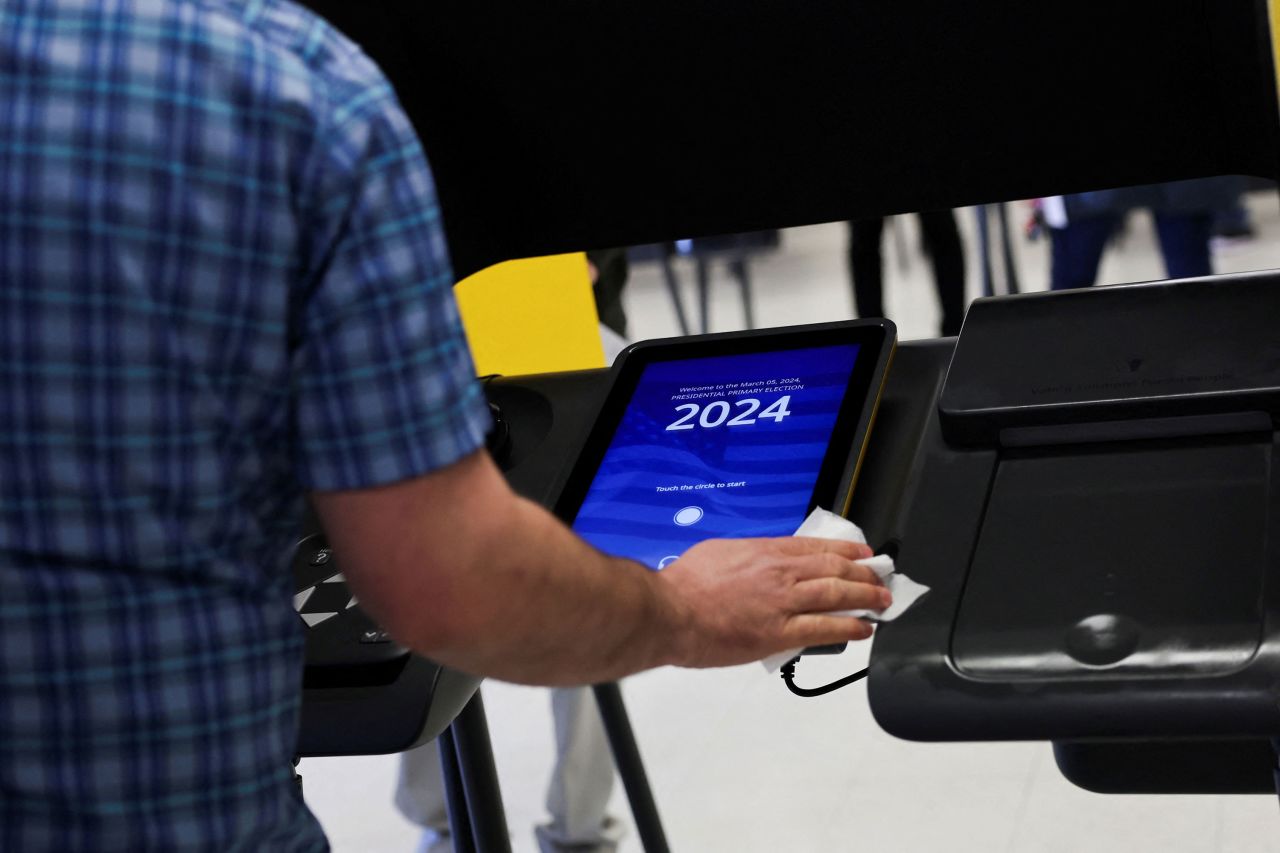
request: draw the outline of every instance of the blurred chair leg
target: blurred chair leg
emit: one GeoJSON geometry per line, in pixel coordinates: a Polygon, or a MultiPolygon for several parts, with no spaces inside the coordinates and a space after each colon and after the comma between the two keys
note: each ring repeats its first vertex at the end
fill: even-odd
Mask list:
{"type": "Polygon", "coordinates": [[[745,256],[740,256],[733,259],[729,266],[731,272],[737,280],[740,287],[745,325],[747,329],[755,329],[755,321],[750,279],[747,260],[745,256]]]}
{"type": "Polygon", "coordinates": [[[664,256],[661,263],[665,282],[673,305],[681,335],[687,337],[690,333],[690,329],[680,294],[679,280],[673,266],[670,254],[664,256]]]}
{"type": "Polygon", "coordinates": [[[625,708],[617,682],[597,684],[593,688],[617,769],[625,788],[632,813],[645,853],[669,853],[669,848],[644,767],[625,708]]]}
{"type": "Polygon", "coordinates": [[[467,808],[465,792],[452,728],[448,728],[437,739],[437,747],[440,754],[445,793],[454,853],[477,853],[467,808]]]}
{"type": "Polygon", "coordinates": [[[889,216],[887,220],[899,270],[904,275],[909,272],[911,255],[906,236],[902,218],[898,216],[889,216]]]}
{"type": "Polygon", "coordinates": [[[1280,738],[1273,738],[1271,740],[1275,761],[1273,764],[1273,774],[1276,791],[1280,796],[1280,738]]]}
{"type": "Polygon", "coordinates": [[[707,334],[709,330],[710,294],[710,261],[700,257],[696,261],[696,271],[700,317],[700,334],[707,334]]]}
{"type": "Polygon", "coordinates": [[[478,690],[451,726],[471,830],[478,853],[510,853],[511,845],[481,694],[478,690]]]}
{"type": "Polygon", "coordinates": [[[1013,252],[1011,235],[1006,204],[1000,202],[997,206],[999,225],[1001,232],[1001,239],[1005,274],[1007,286],[1007,293],[1016,294],[1020,292],[1020,280],[1013,252]]]}
{"type": "Polygon", "coordinates": [[[978,251],[981,271],[982,291],[984,296],[994,296],[992,273],[988,216],[988,208],[984,205],[978,205],[974,209],[977,224],[978,238],[978,251]]]}

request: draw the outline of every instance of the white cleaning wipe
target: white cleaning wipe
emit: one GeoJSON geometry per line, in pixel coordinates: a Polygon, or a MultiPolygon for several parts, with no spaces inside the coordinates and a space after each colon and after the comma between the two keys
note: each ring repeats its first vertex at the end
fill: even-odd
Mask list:
{"type": "MultiPolygon", "coordinates": [[[[883,611],[861,610],[843,611],[839,615],[847,615],[879,622],[893,621],[912,606],[929,588],[895,571],[893,558],[887,555],[877,555],[858,562],[872,569],[881,579],[893,597],[893,604],[883,611]]],[[[857,543],[866,544],[866,539],[861,529],[854,523],[832,512],[817,507],[796,532],[794,536],[843,540],[857,543]]],[[[763,662],[768,671],[774,672],[802,650],[796,650],[767,657],[763,662]]]]}

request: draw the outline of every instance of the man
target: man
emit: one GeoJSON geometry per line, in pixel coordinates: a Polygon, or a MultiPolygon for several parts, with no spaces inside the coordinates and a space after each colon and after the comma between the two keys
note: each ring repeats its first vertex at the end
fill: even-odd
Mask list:
{"type": "Polygon", "coordinates": [[[711,666],[749,661],[785,648],[866,638],[869,625],[820,612],[888,604],[854,545],[800,540],[705,542],[659,575],[595,552],[537,507],[514,496],[480,448],[488,420],[450,294],[451,278],[430,177],[415,137],[382,76],[360,52],[321,21],[282,0],[29,0],[0,10],[0,724],[0,850],[324,850],[324,837],[291,780],[303,648],[287,565],[305,493],[310,493],[361,603],[407,645],[456,668],[522,682],[556,685],[607,680],[658,665],[711,666]]]}

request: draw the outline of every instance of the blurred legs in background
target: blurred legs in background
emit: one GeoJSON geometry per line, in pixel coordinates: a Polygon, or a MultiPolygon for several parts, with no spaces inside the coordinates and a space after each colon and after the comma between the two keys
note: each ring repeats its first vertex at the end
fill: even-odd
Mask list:
{"type": "MultiPolygon", "coordinates": [[[[932,265],[941,312],[940,333],[943,337],[959,334],[966,306],[964,249],[953,212],[946,210],[918,214],[923,245],[932,265]]],[[[884,218],[850,222],[849,261],[857,313],[861,318],[885,316],[883,304],[883,264],[881,248],[884,218]]]]}
{"type": "MultiPolygon", "coordinates": [[[[556,760],[548,785],[546,805],[552,821],[534,828],[541,853],[613,853],[625,830],[621,822],[605,813],[614,786],[614,767],[606,735],[590,688],[554,688],[551,693],[557,750],[556,760]]],[[[395,801],[403,816],[424,829],[419,853],[453,853],[437,743],[432,742],[403,754],[395,801]]]]}
{"type": "MultiPolygon", "coordinates": [[[[1122,213],[1109,213],[1072,220],[1064,227],[1050,229],[1052,244],[1051,289],[1060,290],[1088,287],[1095,283],[1103,254],[1110,239],[1121,223],[1122,213]]],[[[1210,213],[1168,213],[1152,212],[1168,278],[1173,279],[1212,275],[1210,240],[1213,219],[1210,213]]]]}

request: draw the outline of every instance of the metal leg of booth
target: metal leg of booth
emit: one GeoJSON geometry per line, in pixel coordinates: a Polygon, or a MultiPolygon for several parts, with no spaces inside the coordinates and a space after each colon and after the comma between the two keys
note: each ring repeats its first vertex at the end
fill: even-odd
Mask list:
{"type": "Polygon", "coordinates": [[[1007,205],[1003,203],[996,205],[1001,236],[1001,246],[1008,294],[1015,294],[1020,292],[1020,282],[1012,247],[1012,241],[1008,219],[1007,205]]]}
{"type": "Polygon", "coordinates": [[[1275,759],[1273,762],[1273,772],[1276,794],[1280,796],[1280,737],[1276,737],[1271,739],[1275,759]]]}
{"type": "Polygon", "coordinates": [[[456,742],[451,729],[446,729],[437,739],[437,745],[440,755],[446,801],[454,853],[476,853],[475,841],[472,833],[464,786],[458,760],[456,742]]]}
{"type": "Polygon", "coordinates": [[[988,207],[984,205],[974,207],[974,212],[977,226],[978,246],[978,254],[980,265],[982,289],[982,296],[994,296],[994,290],[990,248],[990,233],[988,217],[988,207]]]}
{"type": "Polygon", "coordinates": [[[738,255],[730,261],[729,268],[739,284],[743,306],[745,329],[755,329],[755,321],[748,262],[745,255],[738,255]]]}
{"type": "Polygon", "coordinates": [[[593,689],[618,772],[622,780],[640,839],[645,853],[669,853],[669,848],[659,815],[623,701],[618,684],[611,682],[595,685],[593,689]]]}
{"type": "Polygon", "coordinates": [[[700,317],[699,322],[699,334],[705,334],[709,333],[710,315],[710,260],[704,257],[698,257],[695,264],[698,299],[700,317]]]}
{"type": "Polygon", "coordinates": [[[677,322],[682,336],[689,336],[690,328],[684,309],[680,291],[679,280],[673,265],[672,256],[668,253],[663,256],[661,263],[665,283],[669,293],[676,316],[677,322]]]}
{"type": "Polygon", "coordinates": [[[456,840],[463,826],[469,827],[473,848],[478,853],[510,853],[511,847],[507,823],[481,696],[478,690],[442,737],[441,745],[446,781],[450,776],[448,759],[444,755],[445,737],[453,741],[457,775],[460,785],[465,815],[454,810],[454,798],[457,792],[446,788],[452,829],[456,840]]]}
{"type": "Polygon", "coordinates": [[[978,252],[981,273],[982,293],[985,296],[1020,293],[1020,280],[1014,255],[1007,208],[1004,203],[990,205],[979,205],[974,208],[977,226],[978,252]],[[999,232],[1001,258],[1004,274],[1003,289],[997,289],[994,266],[992,259],[992,238],[990,216],[993,208],[996,216],[996,226],[999,232]]]}
{"type": "Polygon", "coordinates": [[[902,224],[902,216],[890,216],[885,218],[887,229],[890,235],[889,239],[893,246],[899,272],[905,276],[909,272],[911,264],[911,252],[902,224]]]}

